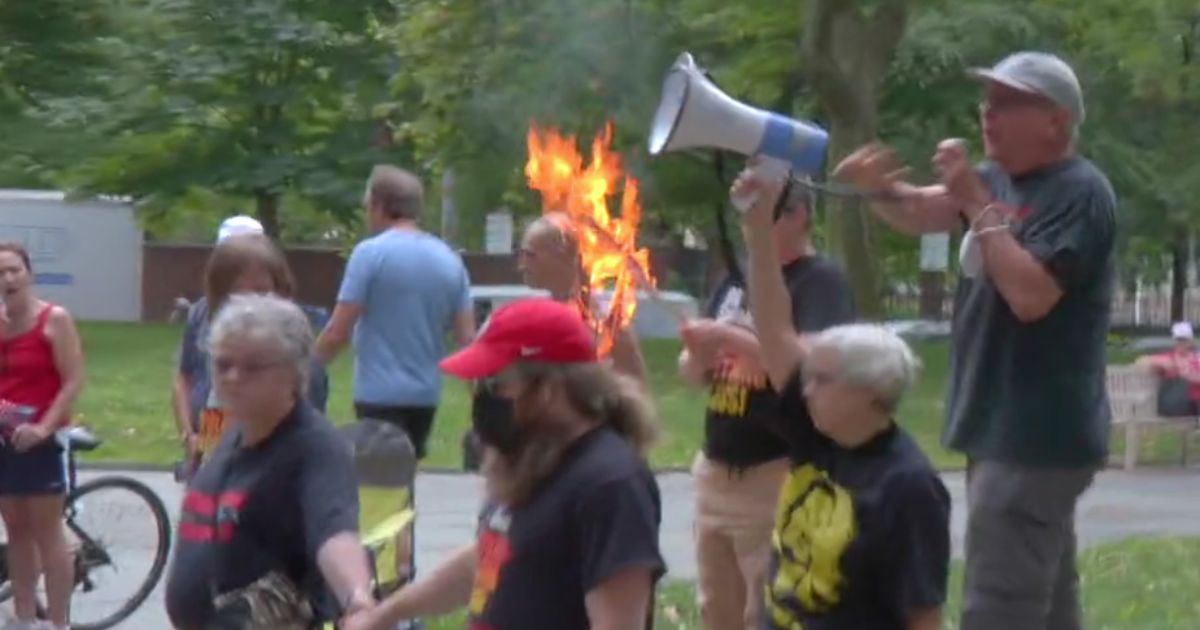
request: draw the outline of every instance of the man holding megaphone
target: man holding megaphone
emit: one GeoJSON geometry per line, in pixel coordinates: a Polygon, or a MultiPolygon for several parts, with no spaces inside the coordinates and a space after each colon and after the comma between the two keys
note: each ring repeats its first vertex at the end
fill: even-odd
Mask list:
{"type": "MultiPolygon", "coordinates": [[[[762,364],[760,343],[751,313],[746,282],[729,276],[714,293],[703,318],[689,322],[680,333],[685,346],[678,361],[683,378],[708,390],[703,446],[692,467],[695,490],[695,538],[698,574],[697,598],[706,630],[751,630],[759,627],[763,606],[762,592],[770,557],[770,546],[779,489],[789,470],[788,445],[779,427],[790,420],[779,415],[780,402],[762,364]]],[[[782,275],[791,304],[790,328],[806,335],[856,318],[849,282],[839,264],[815,251],[810,238],[812,198],[809,191],[797,182],[772,205],[769,233],[779,255],[770,273],[782,275]]]]}
{"type": "Polygon", "coordinates": [[[973,168],[962,140],[940,142],[933,160],[940,182],[923,188],[905,182],[891,151],[876,142],[859,149],[839,165],[834,173],[866,191],[890,195],[894,201],[878,201],[871,206],[879,217],[900,231],[916,234],[966,229],[960,252],[960,279],[955,298],[945,444],[968,455],[968,510],[963,629],[1075,630],[1081,626],[1075,555],[1074,510],[1078,499],[1106,460],[1110,415],[1105,389],[1105,348],[1114,278],[1115,196],[1106,176],[1074,150],[1084,111],[1082,91],[1073,70],[1058,57],[1024,51],[971,74],[985,84],[980,116],[987,161],[973,168]]]}

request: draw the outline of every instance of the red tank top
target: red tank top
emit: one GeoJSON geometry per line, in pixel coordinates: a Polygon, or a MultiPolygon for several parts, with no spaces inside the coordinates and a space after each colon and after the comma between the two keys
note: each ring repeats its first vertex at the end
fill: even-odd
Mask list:
{"type": "Polygon", "coordinates": [[[16,336],[0,339],[0,399],[37,408],[37,422],[41,422],[46,411],[60,391],[62,384],[61,376],[55,363],[52,346],[44,331],[53,306],[48,303],[38,314],[34,325],[30,330],[16,336]]]}

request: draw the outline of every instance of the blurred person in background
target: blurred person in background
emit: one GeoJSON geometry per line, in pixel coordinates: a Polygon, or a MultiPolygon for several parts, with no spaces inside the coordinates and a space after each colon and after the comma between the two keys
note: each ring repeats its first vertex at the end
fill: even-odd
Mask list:
{"type": "MultiPolygon", "coordinates": [[[[570,304],[579,298],[582,284],[586,282],[580,259],[578,229],[567,214],[554,212],[542,215],[529,224],[522,238],[518,255],[518,266],[528,287],[547,291],[554,300],[570,304]]],[[[610,359],[614,368],[644,384],[646,377],[646,369],[636,333],[631,325],[615,333],[610,359]]]]}
{"type": "Polygon", "coordinates": [[[1200,415],[1200,354],[1196,349],[1193,326],[1188,322],[1176,322],[1171,329],[1173,345],[1171,349],[1165,352],[1139,358],[1137,364],[1150,368],[1159,377],[1158,404],[1158,414],[1167,417],[1192,417],[1200,415]]]}
{"type": "MultiPolygon", "coordinates": [[[[521,240],[517,263],[527,286],[546,291],[558,302],[574,305],[578,304],[583,274],[578,247],[578,232],[567,214],[555,212],[542,215],[528,225],[521,240]]],[[[636,333],[632,325],[616,332],[608,359],[616,370],[633,378],[645,387],[646,369],[636,333]]],[[[482,444],[472,428],[468,428],[463,438],[464,470],[477,470],[482,444]]],[[[498,401],[487,388],[473,387],[472,414],[486,416],[496,404],[504,405],[503,401],[498,401]]]]}
{"type": "Polygon", "coordinates": [[[373,235],[355,246],[348,260],[334,310],[317,343],[317,358],[327,365],[353,338],[354,352],[353,397],[356,417],[388,421],[403,430],[415,447],[418,459],[424,458],[443,383],[437,365],[445,355],[446,331],[452,331],[456,343],[466,345],[476,334],[469,278],[462,257],[437,237],[418,227],[424,204],[423,186],[413,173],[391,166],[378,166],[371,172],[364,197],[367,224],[373,235]]]}
{"type": "MultiPolygon", "coordinates": [[[[186,321],[179,352],[179,361],[172,391],[176,424],[184,451],[181,480],[192,474],[217,443],[225,425],[225,414],[212,386],[205,343],[209,327],[218,309],[235,293],[273,294],[290,299],[294,296],[295,282],[283,254],[262,232],[256,221],[247,217],[233,217],[222,224],[218,239],[205,268],[205,296],[192,305],[186,321]]],[[[314,365],[308,390],[309,399],[318,410],[324,411],[328,394],[328,375],[322,366],[314,365]]],[[[309,306],[305,311],[311,323],[321,315],[309,306]]]]}
{"type": "Polygon", "coordinates": [[[80,337],[70,314],[64,308],[39,299],[34,290],[34,277],[27,251],[17,243],[0,244],[0,279],[5,315],[0,326],[0,412],[3,416],[4,447],[0,450],[0,510],[7,536],[6,559],[13,591],[16,620],[8,626],[14,630],[28,628],[67,629],[69,620],[69,603],[74,586],[73,561],[62,519],[66,481],[63,445],[57,440],[58,430],[70,424],[72,408],[84,384],[84,358],[80,337]],[[39,576],[44,570],[48,621],[35,623],[36,606],[35,593],[39,576]]]}
{"type": "MultiPolygon", "coordinates": [[[[445,356],[448,331],[461,347],[474,338],[476,328],[468,273],[461,255],[436,236],[420,229],[420,218],[424,208],[424,191],[420,180],[409,171],[381,164],[373,169],[366,184],[363,202],[367,227],[373,235],[354,246],[347,262],[333,313],[317,342],[316,357],[326,365],[352,341],[354,349],[353,403],[359,428],[382,421],[400,430],[413,448],[406,449],[401,441],[389,441],[398,448],[394,457],[397,478],[415,479],[418,462],[425,457],[442,391],[442,377],[437,364],[445,356]]],[[[408,566],[396,569],[402,582],[415,577],[415,520],[398,537],[399,560],[408,566]]],[[[409,483],[400,508],[416,506],[415,483],[409,483]]],[[[419,619],[409,627],[420,627],[419,619]]]]}

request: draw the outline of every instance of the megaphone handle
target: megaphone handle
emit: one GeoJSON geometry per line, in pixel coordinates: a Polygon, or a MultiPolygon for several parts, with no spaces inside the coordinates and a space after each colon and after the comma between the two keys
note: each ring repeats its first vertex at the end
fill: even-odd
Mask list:
{"type": "MultiPolygon", "coordinates": [[[[791,168],[788,162],[771,157],[761,155],[756,157],[756,163],[749,168],[759,179],[772,179],[781,180],[789,175],[791,168]]],[[[744,213],[752,207],[757,200],[758,194],[757,191],[738,195],[731,195],[731,202],[738,210],[744,213]]]]}

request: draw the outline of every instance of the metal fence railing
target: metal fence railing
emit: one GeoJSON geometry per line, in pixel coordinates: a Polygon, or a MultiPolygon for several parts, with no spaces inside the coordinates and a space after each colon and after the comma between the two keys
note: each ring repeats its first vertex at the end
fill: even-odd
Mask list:
{"type": "MultiPolygon", "coordinates": [[[[1171,324],[1171,300],[1169,290],[1144,291],[1118,291],[1112,302],[1111,323],[1113,327],[1125,327],[1149,329],[1167,329],[1171,324]]],[[[890,295],[884,299],[884,308],[890,318],[917,318],[919,311],[920,299],[919,295],[890,295]]],[[[1190,288],[1185,291],[1184,308],[1184,319],[1194,323],[1200,323],[1200,288],[1190,288]]],[[[942,303],[942,318],[950,318],[953,310],[953,296],[950,290],[942,303]]]]}

